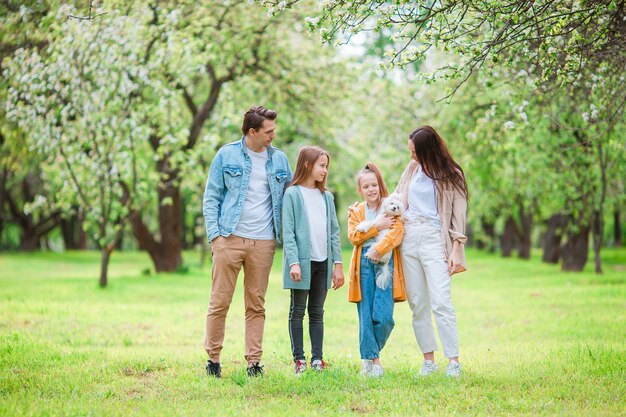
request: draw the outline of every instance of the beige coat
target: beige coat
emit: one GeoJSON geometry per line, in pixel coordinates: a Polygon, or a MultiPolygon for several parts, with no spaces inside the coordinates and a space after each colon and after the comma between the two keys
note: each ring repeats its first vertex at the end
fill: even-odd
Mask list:
{"type": "MultiPolygon", "coordinates": [[[[460,244],[462,269],[458,269],[453,273],[466,271],[466,262],[464,248],[467,238],[465,234],[466,221],[467,201],[464,195],[455,188],[452,184],[437,182],[437,204],[438,214],[441,225],[441,236],[447,262],[453,247],[453,241],[458,241],[460,244]]],[[[409,186],[418,166],[417,161],[411,161],[403,173],[397,186],[395,191],[402,194],[405,210],[408,208],[408,196],[409,186]]]]}

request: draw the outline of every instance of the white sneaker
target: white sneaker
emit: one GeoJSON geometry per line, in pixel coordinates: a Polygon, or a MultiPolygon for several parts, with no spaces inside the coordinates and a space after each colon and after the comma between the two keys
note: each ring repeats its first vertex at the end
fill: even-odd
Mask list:
{"type": "Polygon", "coordinates": [[[369,376],[372,370],[373,362],[372,360],[363,359],[362,362],[362,369],[360,373],[363,376],[369,376]]]}
{"type": "Polygon", "coordinates": [[[295,360],[294,363],[294,372],[296,376],[303,375],[307,368],[307,365],[306,360],[295,360]]]}
{"type": "Polygon", "coordinates": [[[446,372],[446,376],[451,377],[460,377],[461,375],[461,367],[460,363],[455,361],[451,361],[448,365],[446,372]]]}
{"type": "Polygon", "coordinates": [[[437,371],[438,370],[438,366],[432,361],[428,360],[424,360],[422,367],[419,373],[419,376],[428,376],[437,371]]]}
{"type": "Polygon", "coordinates": [[[324,361],[320,359],[316,359],[311,362],[311,369],[316,371],[321,372],[325,369],[327,365],[324,361]]]}
{"type": "Polygon", "coordinates": [[[383,367],[379,364],[373,364],[369,376],[376,378],[381,377],[384,375],[384,371],[383,367]]]}

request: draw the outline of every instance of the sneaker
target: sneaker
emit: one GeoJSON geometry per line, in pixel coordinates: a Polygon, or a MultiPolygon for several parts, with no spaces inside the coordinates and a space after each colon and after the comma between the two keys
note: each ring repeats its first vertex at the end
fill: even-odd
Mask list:
{"type": "Polygon", "coordinates": [[[307,369],[307,365],[306,360],[295,360],[294,363],[294,371],[295,375],[299,375],[303,374],[306,370],[307,369]]]}
{"type": "Polygon", "coordinates": [[[364,359],[362,361],[362,369],[360,373],[363,376],[369,376],[372,370],[373,363],[372,360],[364,359]]]}
{"type": "Polygon", "coordinates": [[[319,372],[323,371],[325,369],[327,365],[324,361],[320,359],[316,359],[311,362],[311,369],[312,369],[319,372]]]}
{"type": "Polygon", "coordinates": [[[206,371],[208,376],[213,376],[217,378],[221,378],[221,367],[219,362],[214,362],[210,360],[208,360],[208,362],[206,366],[206,371]]]}
{"type": "Polygon", "coordinates": [[[369,376],[376,378],[381,377],[384,375],[384,371],[383,367],[379,364],[373,364],[369,376]]]}
{"type": "Polygon", "coordinates": [[[259,362],[254,362],[256,363],[252,363],[248,364],[247,371],[247,375],[250,377],[254,377],[263,376],[263,366],[260,365],[259,362]]]}
{"type": "Polygon", "coordinates": [[[460,377],[461,375],[461,367],[460,363],[455,361],[451,361],[448,365],[446,372],[446,376],[451,377],[460,377]]]}
{"type": "Polygon", "coordinates": [[[422,367],[419,373],[419,376],[426,376],[430,375],[438,370],[438,366],[432,361],[428,360],[424,360],[422,367]]]}

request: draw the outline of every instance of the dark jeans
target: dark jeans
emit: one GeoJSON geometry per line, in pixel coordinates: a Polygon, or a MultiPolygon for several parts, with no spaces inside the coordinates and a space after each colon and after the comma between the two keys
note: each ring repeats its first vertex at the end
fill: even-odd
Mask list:
{"type": "Polygon", "coordinates": [[[289,317],[289,329],[293,356],[295,360],[305,360],[303,345],[303,321],[305,310],[308,309],[309,327],[309,334],[311,342],[311,361],[323,358],[323,341],[324,327],[323,323],[324,305],[327,293],[327,275],[328,261],[321,262],[311,261],[311,282],[309,290],[291,290],[291,299],[289,317]]]}

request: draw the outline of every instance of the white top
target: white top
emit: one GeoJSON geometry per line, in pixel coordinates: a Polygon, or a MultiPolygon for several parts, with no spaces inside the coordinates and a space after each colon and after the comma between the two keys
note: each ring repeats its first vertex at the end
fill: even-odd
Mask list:
{"type": "Polygon", "coordinates": [[[260,240],[274,240],[273,213],[271,195],[266,170],[266,164],[269,158],[267,148],[258,153],[246,148],[247,153],[251,160],[252,165],[246,197],[241,211],[241,215],[239,221],[233,234],[245,238],[260,240]]]}
{"type": "Polygon", "coordinates": [[[418,165],[417,171],[414,175],[409,188],[408,207],[406,214],[407,218],[422,217],[431,220],[435,223],[437,227],[440,227],[440,221],[438,215],[436,199],[436,189],[435,182],[423,172],[421,165],[418,165]]]}
{"type": "MultiPolygon", "coordinates": [[[[365,207],[365,221],[374,221],[378,215],[380,210],[380,208],[379,207],[379,211],[375,211],[369,208],[368,204],[366,202],[365,207]]],[[[365,247],[376,243],[376,238],[375,236],[365,241],[362,246],[365,247]]]]}
{"type": "Polygon", "coordinates": [[[328,257],[327,250],[327,227],[326,206],[324,197],[321,191],[316,188],[312,189],[301,186],[299,188],[302,195],[306,212],[310,234],[311,242],[311,260],[319,262],[325,261],[328,257]]]}

